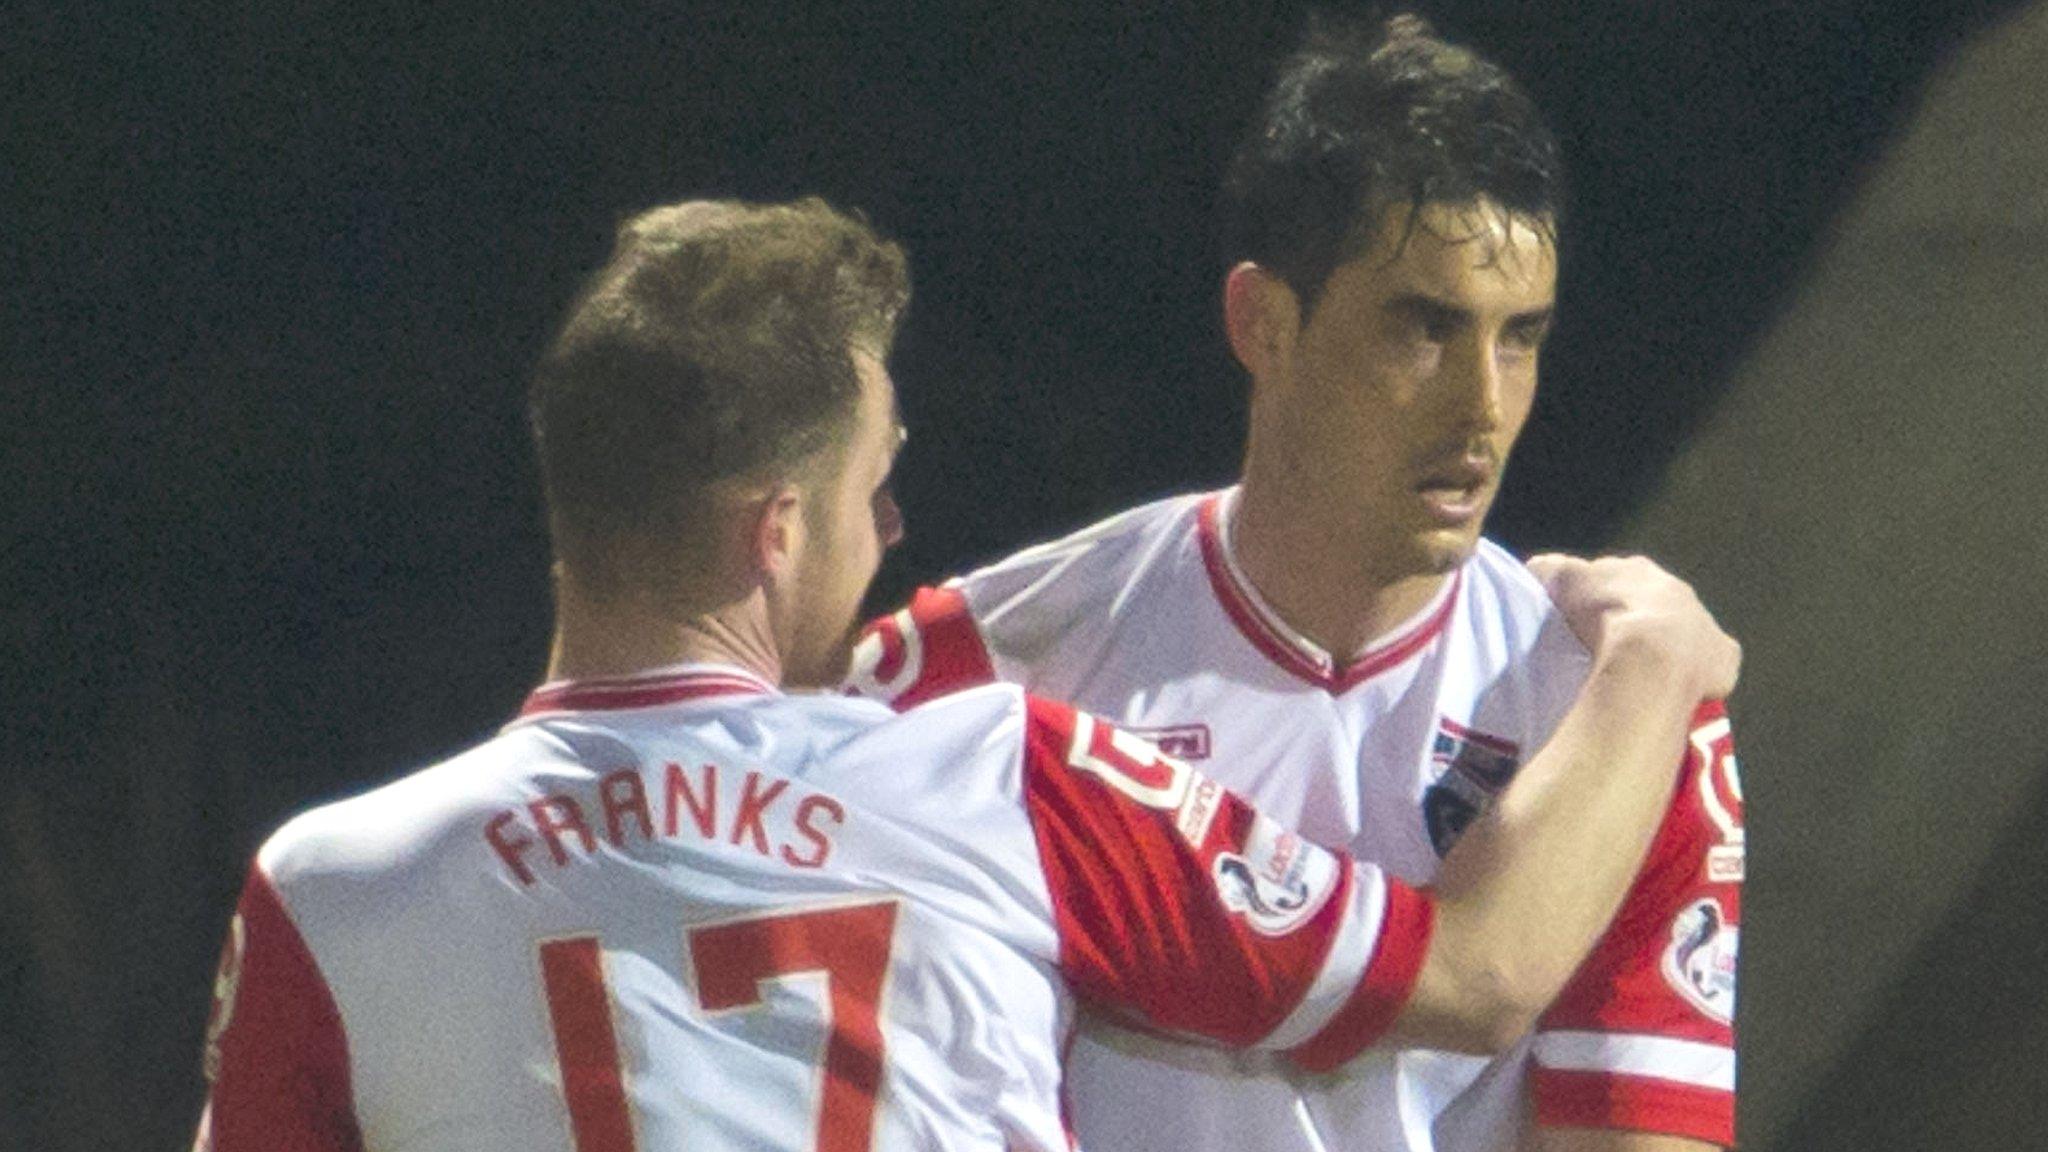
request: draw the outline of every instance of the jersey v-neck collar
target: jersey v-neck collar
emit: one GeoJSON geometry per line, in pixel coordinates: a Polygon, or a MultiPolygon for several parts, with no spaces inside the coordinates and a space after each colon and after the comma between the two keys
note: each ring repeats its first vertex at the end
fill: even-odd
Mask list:
{"type": "Polygon", "coordinates": [[[647,708],[712,697],[775,694],[779,688],[751,671],[724,664],[685,664],[647,670],[630,676],[581,680],[557,680],[542,685],[530,694],[514,722],[563,713],[647,708]]]}
{"type": "Polygon", "coordinates": [[[1257,592],[1237,562],[1230,539],[1229,512],[1240,489],[1233,487],[1206,497],[1197,509],[1197,535],[1209,582],[1221,606],[1238,630],[1259,652],[1286,671],[1334,694],[1344,692],[1383,672],[1398,666],[1424,650],[1443,630],[1455,608],[1463,577],[1462,565],[1433,600],[1384,639],[1345,663],[1287,624],[1257,592]]]}

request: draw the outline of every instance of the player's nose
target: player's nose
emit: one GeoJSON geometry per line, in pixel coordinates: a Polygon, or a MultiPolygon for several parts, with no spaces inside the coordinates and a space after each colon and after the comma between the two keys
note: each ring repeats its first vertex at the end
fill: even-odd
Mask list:
{"type": "Polygon", "coordinates": [[[1455,419],[1461,424],[1475,431],[1490,432],[1498,428],[1503,419],[1503,391],[1505,382],[1498,349],[1493,340],[1475,335],[1470,339],[1461,342],[1453,354],[1447,357],[1445,386],[1442,391],[1455,419]]]}

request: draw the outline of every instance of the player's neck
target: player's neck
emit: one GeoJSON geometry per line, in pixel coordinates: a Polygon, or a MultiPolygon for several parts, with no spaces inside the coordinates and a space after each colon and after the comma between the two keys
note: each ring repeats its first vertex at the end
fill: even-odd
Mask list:
{"type": "Polygon", "coordinates": [[[1441,592],[1450,572],[1399,573],[1376,570],[1364,550],[1342,547],[1330,527],[1301,512],[1314,503],[1246,481],[1233,507],[1230,528],[1231,553],[1242,575],[1263,600],[1288,626],[1342,662],[1356,656],[1395,631],[1427,606],[1441,592]]]}
{"type": "Polygon", "coordinates": [[[557,584],[555,627],[547,680],[584,680],[630,676],[653,669],[687,663],[717,663],[746,669],[774,684],[781,683],[782,665],[759,595],[704,612],[676,613],[650,598],[625,597],[596,600],[567,591],[557,584]]]}

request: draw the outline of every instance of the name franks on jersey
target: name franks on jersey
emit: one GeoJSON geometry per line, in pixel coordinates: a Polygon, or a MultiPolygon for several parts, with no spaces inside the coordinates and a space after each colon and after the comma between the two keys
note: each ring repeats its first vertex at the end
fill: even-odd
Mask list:
{"type": "Polygon", "coordinates": [[[822,867],[833,849],[832,832],[846,821],[846,810],[837,800],[817,792],[791,796],[791,781],[726,767],[723,789],[719,764],[705,763],[693,774],[670,762],[659,775],[658,797],[649,796],[649,780],[657,775],[634,768],[617,769],[598,778],[595,789],[581,794],[553,793],[491,817],[483,830],[486,843],[523,887],[535,882],[534,866],[544,858],[558,867],[597,856],[599,835],[614,848],[625,848],[629,840],[646,841],[692,833],[701,839],[750,848],[761,855],[804,870],[822,867]],[[728,798],[729,807],[721,807],[721,794],[728,798]]]}

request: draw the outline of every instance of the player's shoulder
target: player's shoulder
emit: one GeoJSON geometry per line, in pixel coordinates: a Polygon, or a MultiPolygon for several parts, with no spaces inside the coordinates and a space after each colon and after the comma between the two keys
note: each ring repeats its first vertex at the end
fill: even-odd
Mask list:
{"type": "Polygon", "coordinates": [[[1464,571],[1469,587],[1505,606],[1532,613],[1545,615],[1556,612],[1548,593],[1522,560],[1491,539],[1481,538],[1464,571]]]}
{"type": "Polygon", "coordinates": [[[1201,518],[1220,498],[1207,492],[1173,496],[1135,507],[1055,540],[1031,547],[960,578],[953,585],[997,659],[997,671],[1009,678],[1004,659],[1034,668],[1093,650],[1099,636],[1127,611],[1143,612],[1161,599],[1177,601],[1188,582],[1208,580],[1202,558],[1201,518]]]}
{"type": "Polygon", "coordinates": [[[1033,546],[936,587],[920,589],[905,608],[873,621],[855,648],[847,681],[848,689],[904,709],[971,685],[1002,679],[1037,684],[1046,669],[1088,662],[1128,612],[1157,612],[1159,605],[1185,602],[1173,593],[1191,579],[1203,579],[1199,525],[1205,508],[1213,507],[1217,493],[1192,493],[1162,499],[1127,510],[1054,540],[1033,546]]]}
{"type": "Polygon", "coordinates": [[[1561,658],[1576,659],[1585,655],[1584,649],[1571,632],[1543,585],[1520,559],[1491,540],[1482,538],[1462,570],[1464,613],[1469,627],[1497,629],[1503,641],[1520,659],[1544,650],[1561,658]]]}
{"type": "Polygon", "coordinates": [[[981,858],[1008,840],[1024,816],[1020,806],[1034,715],[1022,688],[1001,682],[970,687],[894,712],[883,707],[880,720],[850,729],[834,745],[819,748],[803,771],[805,784],[825,791],[921,843],[948,843],[969,856],[981,858]]]}
{"type": "Polygon", "coordinates": [[[1166,497],[1130,508],[1055,539],[1034,545],[970,572],[952,582],[978,610],[1028,590],[1041,595],[1053,586],[1086,585],[1092,587],[1114,576],[1141,568],[1165,549],[1194,545],[1194,528],[1202,506],[1217,495],[1208,491],[1166,497]]]}
{"type": "Polygon", "coordinates": [[[1013,683],[995,682],[962,689],[896,712],[869,700],[847,699],[845,705],[858,710],[859,724],[849,726],[831,748],[822,750],[818,762],[847,777],[854,788],[867,788],[878,773],[891,781],[979,773],[1014,757],[1028,720],[1025,692],[1013,683]]]}
{"type": "Polygon", "coordinates": [[[1474,705],[1470,720],[1529,745],[1540,743],[1571,705],[1590,666],[1590,655],[1539,581],[1518,558],[1491,541],[1483,539],[1460,571],[1459,603],[1447,634],[1449,668],[1446,683],[1460,687],[1446,690],[1469,694],[1474,705]]]}
{"type": "Polygon", "coordinates": [[[453,757],[357,795],[322,804],[296,815],[265,840],[257,855],[259,866],[280,888],[327,879],[375,882],[378,877],[403,872],[448,840],[448,833],[521,798],[516,776],[535,762],[563,756],[539,729],[517,727],[453,757]]]}

